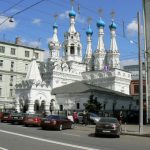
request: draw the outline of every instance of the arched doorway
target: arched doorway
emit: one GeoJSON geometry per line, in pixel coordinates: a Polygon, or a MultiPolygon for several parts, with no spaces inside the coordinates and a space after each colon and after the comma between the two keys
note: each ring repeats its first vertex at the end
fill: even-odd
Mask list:
{"type": "Polygon", "coordinates": [[[36,100],[34,105],[34,109],[35,113],[39,113],[40,111],[40,105],[38,100],[36,100]]]}
{"type": "Polygon", "coordinates": [[[45,112],[45,101],[43,101],[45,100],[41,101],[40,112],[43,113],[45,112]]]}

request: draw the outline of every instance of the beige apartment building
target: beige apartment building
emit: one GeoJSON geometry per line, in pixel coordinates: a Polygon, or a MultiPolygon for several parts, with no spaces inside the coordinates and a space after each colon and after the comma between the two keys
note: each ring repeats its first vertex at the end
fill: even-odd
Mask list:
{"type": "Polygon", "coordinates": [[[28,66],[32,59],[34,55],[35,56],[38,64],[43,61],[44,54],[44,50],[38,48],[34,48],[29,46],[22,45],[20,39],[21,38],[16,38],[16,40],[14,43],[8,42],[1,42],[0,40],[0,110],[2,110],[6,108],[11,108],[14,106],[15,94],[15,85],[20,82],[25,78],[27,72],[28,66]]]}

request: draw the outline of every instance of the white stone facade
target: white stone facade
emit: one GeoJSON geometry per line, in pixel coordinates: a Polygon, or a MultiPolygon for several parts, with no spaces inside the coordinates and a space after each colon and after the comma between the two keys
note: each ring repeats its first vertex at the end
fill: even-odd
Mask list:
{"type": "Polygon", "coordinates": [[[19,83],[25,78],[29,63],[31,62],[31,58],[35,55],[37,59],[37,63],[39,64],[39,62],[43,61],[44,50],[38,48],[34,48],[29,46],[25,46],[20,43],[0,42],[0,109],[8,108],[12,108],[14,106],[15,94],[15,86],[18,82],[19,83]]]}

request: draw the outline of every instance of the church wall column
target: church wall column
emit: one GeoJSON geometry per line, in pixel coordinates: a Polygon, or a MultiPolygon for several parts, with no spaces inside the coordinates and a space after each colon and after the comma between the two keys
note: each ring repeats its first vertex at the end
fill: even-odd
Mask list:
{"type": "Polygon", "coordinates": [[[19,111],[20,113],[20,108],[19,97],[17,97],[15,103],[15,107],[18,113],[19,111]]]}
{"type": "Polygon", "coordinates": [[[50,113],[50,102],[48,101],[49,102],[45,102],[45,111],[48,116],[50,113]]]}
{"type": "Polygon", "coordinates": [[[28,107],[28,111],[26,112],[31,113],[35,113],[34,108],[34,102],[31,100],[29,100],[28,107]]]}

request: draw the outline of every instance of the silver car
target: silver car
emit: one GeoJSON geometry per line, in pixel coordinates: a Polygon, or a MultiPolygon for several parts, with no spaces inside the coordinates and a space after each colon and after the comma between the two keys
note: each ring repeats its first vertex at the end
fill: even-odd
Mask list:
{"type": "Polygon", "coordinates": [[[121,126],[118,120],[116,119],[118,118],[108,117],[102,117],[98,123],[96,124],[95,131],[95,136],[102,135],[114,135],[118,137],[120,137],[121,131],[121,126]]]}

